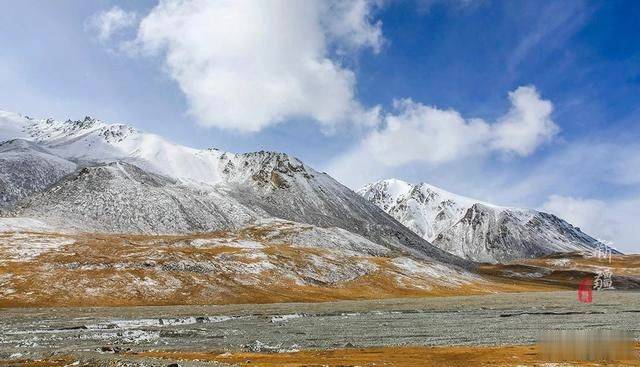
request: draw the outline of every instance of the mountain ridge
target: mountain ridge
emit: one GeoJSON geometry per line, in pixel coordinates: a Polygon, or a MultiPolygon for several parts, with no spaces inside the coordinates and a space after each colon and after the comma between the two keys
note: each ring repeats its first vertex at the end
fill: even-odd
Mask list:
{"type": "Polygon", "coordinates": [[[584,233],[580,229],[553,215],[532,209],[528,209],[495,205],[448,192],[443,189],[424,183],[413,185],[397,179],[379,180],[356,191],[365,198],[383,209],[414,232],[445,251],[474,261],[487,262],[502,262],[516,259],[546,255],[556,252],[590,251],[606,245],[584,233]]]}
{"type": "Polygon", "coordinates": [[[470,268],[472,264],[435,247],[403,226],[390,216],[326,174],[318,172],[291,155],[275,152],[232,153],[215,150],[200,150],[179,145],[153,134],[148,134],[121,124],[110,124],[88,117],[78,121],[28,118],[2,111],[0,115],[0,140],[21,138],[76,164],[78,168],[64,178],[18,202],[11,211],[12,216],[24,216],[58,226],[68,226],[75,230],[134,233],[183,233],[232,229],[247,225],[249,221],[273,217],[325,227],[342,228],[395,250],[470,268]]]}

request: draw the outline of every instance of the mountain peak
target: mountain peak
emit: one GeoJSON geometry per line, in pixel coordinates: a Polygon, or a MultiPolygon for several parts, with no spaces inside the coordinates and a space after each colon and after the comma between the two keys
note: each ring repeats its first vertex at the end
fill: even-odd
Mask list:
{"type": "Polygon", "coordinates": [[[143,132],[124,124],[110,124],[89,116],[79,120],[28,119],[18,114],[0,111],[0,142],[7,139],[19,138],[32,141],[63,158],[91,165],[107,162],[118,161],[132,163],[147,171],[165,176],[198,186],[219,184],[224,181],[247,181],[252,178],[260,185],[273,184],[277,187],[286,187],[294,176],[299,175],[305,180],[318,174],[298,159],[286,153],[265,151],[237,154],[225,152],[215,149],[195,149],[173,143],[157,135],[143,132]]]}
{"type": "Polygon", "coordinates": [[[297,158],[285,153],[269,151],[260,151],[256,152],[234,154],[226,153],[221,156],[220,163],[226,181],[233,182],[248,182],[253,183],[261,187],[269,187],[279,189],[284,189],[296,184],[296,182],[301,183],[316,176],[317,172],[307,166],[297,158]]]}
{"type": "Polygon", "coordinates": [[[386,211],[391,206],[398,201],[398,199],[405,195],[412,190],[413,185],[398,179],[393,178],[382,180],[366,185],[356,192],[362,196],[377,205],[386,211]]]}
{"type": "Polygon", "coordinates": [[[600,244],[597,240],[583,233],[577,228],[554,216],[534,210],[499,206],[456,194],[426,183],[412,185],[398,179],[387,179],[370,184],[357,191],[360,195],[378,206],[414,232],[444,250],[467,259],[494,262],[567,251],[588,251],[600,244]]]}
{"type": "Polygon", "coordinates": [[[412,199],[422,203],[429,202],[447,203],[458,206],[470,206],[477,203],[496,208],[501,208],[501,207],[485,202],[453,193],[436,186],[423,182],[416,184],[412,184],[402,180],[392,178],[381,180],[367,185],[356,191],[361,195],[382,207],[387,207],[412,199]]]}

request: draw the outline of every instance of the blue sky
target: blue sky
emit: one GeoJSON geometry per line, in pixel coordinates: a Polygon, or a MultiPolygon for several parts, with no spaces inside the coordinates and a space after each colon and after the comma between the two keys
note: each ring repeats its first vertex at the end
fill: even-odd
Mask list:
{"type": "Polygon", "coordinates": [[[111,122],[123,122],[191,147],[213,147],[236,152],[265,149],[288,152],[355,188],[371,180],[394,177],[413,182],[425,181],[457,193],[505,205],[524,206],[552,211],[626,251],[640,252],[634,229],[640,210],[640,5],[635,1],[432,1],[274,2],[243,2],[69,1],[22,1],[3,4],[0,21],[0,109],[41,117],[74,118],[90,115],[111,122]]]}

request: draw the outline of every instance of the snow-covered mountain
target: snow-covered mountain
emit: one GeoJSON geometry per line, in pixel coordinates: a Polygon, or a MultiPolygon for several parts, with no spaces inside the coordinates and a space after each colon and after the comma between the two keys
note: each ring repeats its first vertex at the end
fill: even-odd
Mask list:
{"type": "Polygon", "coordinates": [[[414,185],[394,179],[380,181],[367,185],[358,191],[364,198],[377,205],[414,232],[441,249],[461,257],[476,261],[489,262],[499,262],[522,258],[546,255],[557,252],[588,251],[604,245],[565,221],[553,215],[533,210],[498,206],[454,194],[425,183],[414,185]]]}
{"type": "Polygon", "coordinates": [[[214,149],[200,150],[175,144],[157,135],[143,132],[122,124],[111,124],[89,117],[75,121],[59,121],[51,119],[35,119],[8,112],[0,111],[0,142],[18,138],[31,141],[59,156],[79,162],[99,162],[121,160],[134,164],[147,171],[168,176],[186,182],[215,184],[221,180],[218,167],[219,159],[223,153],[214,149]]]}
{"type": "Polygon", "coordinates": [[[27,160],[45,154],[68,164],[62,170],[47,174],[41,184],[28,188],[24,188],[24,180],[6,180],[10,192],[23,192],[4,208],[4,217],[26,217],[65,231],[147,233],[188,233],[239,228],[259,219],[278,218],[325,227],[337,227],[362,236],[373,242],[393,250],[468,267],[470,263],[437,248],[402,225],[382,210],[324,173],[318,172],[295,158],[283,153],[261,152],[238,154],[209,149],[201,150],[178,145],[156,135],[145,133],[122,124],[109,124],[89,117],[76,121],[63,121],[36,119],[0,111],[0,142],[16,139],[25,142],[24,150],[17,159],[27,160]]]}
{"type": "Polygon", "coordinates": [[[76,169],[76,164],[68,160],[61,158],[32,142],[20,139],[0,142],[0,208],[13,203],[33,193],[44,189],[76,169]]]}
{"type": "Polygon", "coordinates": [[[10,211],[16,216],[21,217],[36,218],[61,229],[83,232],[91,231],[127,233],[180,233],[203,232],[221,229],[235,229],[256,219],[266,217],[266,213],[262,211],[256,212],[227,196],[221,194],[214,190],[203,191],[187,185],[182,185],[170,178],[147,172],[133,165],[120,161],[84,167],[60,180],[46,190],[32,195],[16,205],[10,211]]]}

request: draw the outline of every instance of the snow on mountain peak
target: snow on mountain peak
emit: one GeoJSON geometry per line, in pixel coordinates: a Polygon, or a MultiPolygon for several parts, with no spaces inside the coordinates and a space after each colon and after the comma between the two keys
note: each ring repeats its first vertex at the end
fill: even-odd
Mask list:
{"type": "Polygon", "coordinates": [[[223,152],[209,149],[201,150],[175,144],[157,135],[143,132],[123,124],[109,124],[89,116],[77,121],[70,120],[62,121],[51,119],[35,119],[8,112],[0,111],[0,141],[19,138],[33,141],[62,157],[73,161],[90,163],[123,160],[155,173],[178,179],[184,182],[213,185],[221,181],[222,177],[219,168],[219,160],[223,152]]]}
{"type": "Polygon", "coordinates": [[[420,236],[431,241],[443,230],[449,227],[462,216],[466,209],[478,201],[454,194],[447,191],[425,183],[415,185],[396,179],[386,179],[366,186],[358,191],[363,197],[377,205],[420,236]]]}
{"type": "Polygon", "coordinates": [[[357,191],[361,195],[367,199],[374,202],[380,207],[385,210],[398,201],[398,199],[407,194],[413,187],[412,185],[404,181],[392,178],[375,182],[376,183],[369,184],[357,191]]]}
{"type": "Polygon", "coordinates": [[[479,200],[452,193],[436,186],[427,183],[411,184],[395,178],[381,180],[365,186],[357,192],[366,197],[378,192],[380,197],[386,202],[394,203],[409,197],[418,197],[422,196],[424,200],[433,200],[450,201],[463,206],[470,206],[476,203],[496,208],[506,208],[479,200]]]}
{"type": "Polygon", "coordinates": [[[259,181],[286,184],[287,177],[295,173],[307,178],[313,176],[314,172],[297,159],[284,153],[262,151],[242,154],[224,152],[214,148],[204,149],[197,149],[175,144],[157,135],[140,131],[124,124],[109,124],[89,116],[77,121],[70,120],[62,121],[51,119],[36,119],[9,112],[0,111],[0,142],[18,138],[32,141],[66,159],[80,163],[106,163],[120,160],[136,165],[145,170],[197,186],[212,186],[224,182],[235,182],[252,179],[259,181]],[[266,174],[271,176],[258,177],[266,174]]]}
{"type": "Polygon", "coordinates": [[[499,206],[451,193],[435,186],[424,183],[412,185],[400,180],[390,179],[370,184],[357,191],[360,195],[378,206],[415,233],[444,250],[459,256],[478,261],[500,261],[523,257],[536,256],[554,252],[583,251],[591,249],[600,244],[597,240],[585,234],[568,223],[552,215],[534,210],[499,206]]]}

